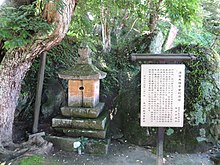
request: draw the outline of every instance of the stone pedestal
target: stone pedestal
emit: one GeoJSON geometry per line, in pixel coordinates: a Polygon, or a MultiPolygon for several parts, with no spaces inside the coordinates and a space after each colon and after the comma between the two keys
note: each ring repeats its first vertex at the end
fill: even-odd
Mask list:
{"type": "Polygon", "coordinates": [[[66,150],[70,151],[74,151],[72,145],[74,144],[80,145],[76,148],[84,150],[87,153],[96,154],[102,152],[106,154],[108,149],[109,139],[105,136],[107,136],[109,117],[108,112],[104,110],[104,103],[99,102],[100,83],[100,79],[105,78],[106,74],[94,66],[93,66],[90,58],[89,57],[90,50],[87,48],[83,48],[78,51],[80,55],[79,59],[77,64],[70,69],[61,73],[59,73],[59,77],[68,80],[68,105],[64,107],[61,107],[61,116],[58,116],[52,119],[52,126],[56,132],[64,135],[64,137],[60,137],[52,136],[48,139],[56,145],[65,150],[65,145],[69,145],[66,150]],[[85,138],[89,140],[84,141],[79,139],[85,138]]]}
{"type": "MultiPolygon", "coordinates": [[[[110,139],[88,139],[85,144],[84,149],[84,153],[89,154],[97,155],[106,154],[108,153],[108,147],[110,143],[110,139]]],[[[48,136],[47,135],[46,140],[51,142],[53,143],[55,147],[64,151],[71,152],[76,152],[79,150],[76,148],[74,148],[74,144],[79,142],[82,140],[79,138],[61,137],[55,136],[48,136]]]]}

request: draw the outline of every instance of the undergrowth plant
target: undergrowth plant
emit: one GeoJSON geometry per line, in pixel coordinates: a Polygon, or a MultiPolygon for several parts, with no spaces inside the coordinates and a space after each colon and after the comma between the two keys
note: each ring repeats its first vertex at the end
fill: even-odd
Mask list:
{"type": "Polygon", "coordinates": [[[185,63],[186,67],[185,94],[185,110],[184,115],[185,122],[184,127],[174,131],[181,134],[185,137],[190,135],[198,142],[206,141],[207,142],[212,142],[217,145],[218,139],[217,125],[219,120],[220,100],[220,57],[218,53],[213,50],[208,48],[195,45],[179,45],[171,50],[171,52],[180,53],[189,53],[195,55],[197,59],[185,63]]]}

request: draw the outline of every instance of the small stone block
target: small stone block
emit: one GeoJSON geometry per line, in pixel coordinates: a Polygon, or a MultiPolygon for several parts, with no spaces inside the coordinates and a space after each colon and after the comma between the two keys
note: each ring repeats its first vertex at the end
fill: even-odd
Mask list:
{"type": "Polygon", "coordinates": [[[77,149],[74,149],[73,144],[74,146],[74,142],[80,141],[80,138],[63,137],[53,136],[46,136],[45,139],[50,142],[53,143],[54,146],[64,151],[72,152],[73,151],[77,151],[77,149]]]}
{"type": "Polygon", "coordinates": [[[96,155],[107,154],[108,152],[108,148],[110,143],[110,139],[98,140],[90,139],[86,145],[85,146],[85,150],[84,152],[88,154],[92,154],[96,155]]]}
{"type": "Polygon", "coordinates": [[[92,118],[97,118],[102,111],[104,107],[104,103],[98,103],[95,107],[91,108],[77,107],[63,107],[61,108],[61,112],[63,116],[74,117],[92,118]]]}
{"type": "Polygon", "coordinates": [[[52,119],[52,127],[57,128],[55,127],[62,128],[67,128],[88,129],[100,130],[104,130],[109,117],[107,116],[109,116],[107,112],[103,113],[98,118],[94,119],[90,119],[74,118],[67,118],[61,117],[63,116],[57,117],[52,119]]]}

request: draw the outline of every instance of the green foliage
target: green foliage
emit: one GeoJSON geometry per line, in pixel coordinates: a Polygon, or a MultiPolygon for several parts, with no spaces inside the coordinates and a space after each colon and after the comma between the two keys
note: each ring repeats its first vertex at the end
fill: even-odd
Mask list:
{"type": "Polygon", "coordinates": [[[170,136],[171,135],[174,133],[174,129],[170,128],[169,127],[166,131],[166,135],[170,136]]]}
{"type": "Polygon", "coordinates": [[[19,159],[18,161],[9,163],[8,165],[11,164],[28,165],[59,165],[55,162],[50,160],[51,161],[46,160],[45,157],[38,155],[31,155],[33,156],[29,156],[19,159]]]}
{"type": "Polygon", "coordinates": [[[50,50],[47,54],[47,62],[45,70],[45,79],[47,80],[51,77],[57,77],[57,72],[69,68],[74,64],[76,63],[78,57],[78,53],[77,48],[78,50],[78,46],[76,43],[75,38],[66,36],[61,43],[50,50]]]}
{"type": "Polygon", "coordinates": [[[34,165],[38,165],[43,164],[43,157],[41,156],[37,156],[35,155],[30,157],[24,158],[21,160],[20,159],[19,165],[31,165],[29,164],[34,165]]]}
{"type": "Polygon", "coordinates": [[[199,135],[201,135],[196,138],[198,142],[207,141],[206,130],[203,128],[202,127],[199,131],[199,135]]]}
{"type": "Polygon", "coordinates": [[[194,46],[186,46],[178,46],[174,49],[170,51],[178,53],[176,52],[190,53],[195,55],[198,59],[186,63],[186,78],[185,101],[185,125],[186,129],[190,127],[194,127],[196,129],[200,128],[200,132],[196,135],[198,136],[197,140],[202,141],[200,140],[204,139],[205,134],[201,134],[201,130],[206,130],[206,135],[209,140],[216,140],[218,137],[216,130],[216,125],[219,117],[220,103],[220,58],[218,54],[214,51],[207,48],[194,45],[194,46]]]}
{"type": "Polygon", "coordinates": [[[120,0],[117,1],[113,0],[107,0],[97,1],[93,0],[89,1],[83,0],[78,2],[71,26],[69,30],[68,35],[76,37],[79,42],[84,42],[88,43],[90,47],[93,51],[97,51],[96,46],[102,44],[102,36],[101,32],[102,24],[106,19],[108,28],[111,33],[111,44],[112,48],[125,45],[129,42],[135,37],[139,36],[149,31],[150,26],[149,24],[150,20],[150,16],[152,13],[156,13],[156,17],[160,18],[159,21],[167,19],[166,20],[170,21],[177,23],[182,27],[191,25],[196,22],[196,23],[200,22],[201,18],[201,14],[198,14],[200,10],[199,4],[199,0],[170,0],[162,1],[162,3],[158,0],[126,0],[128,1],[120,0]],[[101,13],[104,8],[104,18],[101,13]]]}
{"type": "Polygon", "coordinates": [[[192,22],[200,22],[201,19],[199,13],[200,7],[199,0],[165,0],[165,7],[166,13],[168,13],[170,19],[174,22],[180,21],[181,22],[189,27],[188,25],[191,25],[192,22]]]}
{"type": "Polygon", "coordinates": [[[0,29],[1,27],[0,36],[0,40],[4,41],[4,48],[7,49],[7,50],[25,46],[27,44],[31,44],[34,39],[32,34],[40,33],[38,34],[43,34],[51,30],[52,26],[50,26],[45,20],[44,21],[40,15],[36,15],[36,12],[34,4],[30,4],[32,5],[25,5],[15,8],[17,7],[9,6],[2,6],[0,9],[0,29]]]}
{"type": "MultiPolygon", "coordinates": [[[[58,78],[58,76],[57,72],[62,71],[60,70],[65,70],[70,67],[75,63],[76,63],[78,55],[77,50],[77,46],[73,37],[65,37],[62,42],[49,51],[47,53],[47,60],[45,69],[44,82],[45,83],[46,83],[53,78],[53,79],[58,78]]],[[[38,74],[40,60],[38,57],[33,63],[22,83],[22,88],[19,100],[21,112],[18,117],[21,120],[32,120],[33,115],[33,109],[35,97],[36,86],[38,74]],[[22,103],[26,101],[26,104],[22,103]]],[[[62,81],[64,85],[65,88],[66,86],[66,81],[62,81]]]]}
{"type": "Polygon", "coordinates": [[[220,35],[220,10],[219,12],[220,5],[220,1],[216,0],[212,1],[214,0],[203,0],[203,8],[204,18],[203,23],[204,25],[209,31],[218,36],[220,35]]]}
{"type": "Polygon", "coordinates": [[[174,45],[185,44],[190,44],[199,45],[207,47],[210,47],[212,45],[215,38],[215,36],[211,33],[205,29],[201,27],[200,28],[197,26],[191,26],[191,28],[189,29],[182,30],[180,26],[180,31],[179,31],[177,36],[174,42],[174,45]]]}
{"type": "Polygon", "coordinates": [[[73,17],[71,26],[69,30],[68,35],[76,37],[81,42],[87,42],[92,49],[96,51],[95,45],[101,45],[101,24],[105,18],[107,21],[108,27],[111,32],[111,37],[112,47],[122,45],[128,41],[134,38],[130,36],[136,36],[141,34],[145,31],[149,29],[146,23],[146,18],[148,9],[147,5],[139,0],[127,0],[129,1],[120,0],[116,2],[115,0],[103,0],[98,2],[94,0],[90,1],[83,0],[78,2],[75,13],[74,17],[73,17]],[[101,12],[102,7],[105,9],[105,14],[104,18],[102,17],[101,12]]]}

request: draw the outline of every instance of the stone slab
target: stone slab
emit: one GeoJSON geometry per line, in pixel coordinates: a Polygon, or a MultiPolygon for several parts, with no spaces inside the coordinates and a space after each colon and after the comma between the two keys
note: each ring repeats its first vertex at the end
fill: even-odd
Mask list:
{"type": "Polygon", "coordinates": [[[63,137],[53,136],[46,136],[45,139],[50,142],[53,143],[54,146],[64,151],[73,152],[71,151],[76,151],[78,150],[73,147],[74,143],[75,142],[80,141],[80,138],[63,137]]]}
{"type": "Polygon", "coordinates": [[[98,118],[91,119],[73,118],[66,118],[62,116],[57,117],[52,119],[52,127],[55,128],[66,128],[89,129],[100,130],[104,130],[106,126],[106,124],[109,118],[109,116],[107,112],[103,112],[98,118]]]}
{"type": "Polygon", "coordinates": [[[70,117],[74,117],[91,118],[97,118],[99,115],[103,110],[105,104],[103,103],[98,103],[95,107],[91,108],[77,107],[62,107],[61,110],[61,114],[64,116],[70,117]]]}
{"type": "Polygon", "coordinates": [[[105,139],[106,137],[108,126],[108,124],[105,129],[106,130],[92,130],[82,129],[66,128],[54,128],[55,130],[56,131],[60,133],[62,133],[69,137],[83,137],[81,136],[85,137],[96,138],[105,139]]]}
{"type": "MultiPolygon", "coordinates": [[[[85,144],[85,146],[84,153],[89,154],[99,155],[102,154],[107,154],[108,152],[108,148],[110,143],[110,139],[88,139],[88,140],[85,144]]],[[[80,138],[63,137],[53,136],[45,136],[46,140],[52,143],[53,143],[54,147],[56,147],[64,151],[71,152],[77,152],[77,150],[78,149],[74,148],[74,142],[79,142],[80,140],[80,138]]]]}

